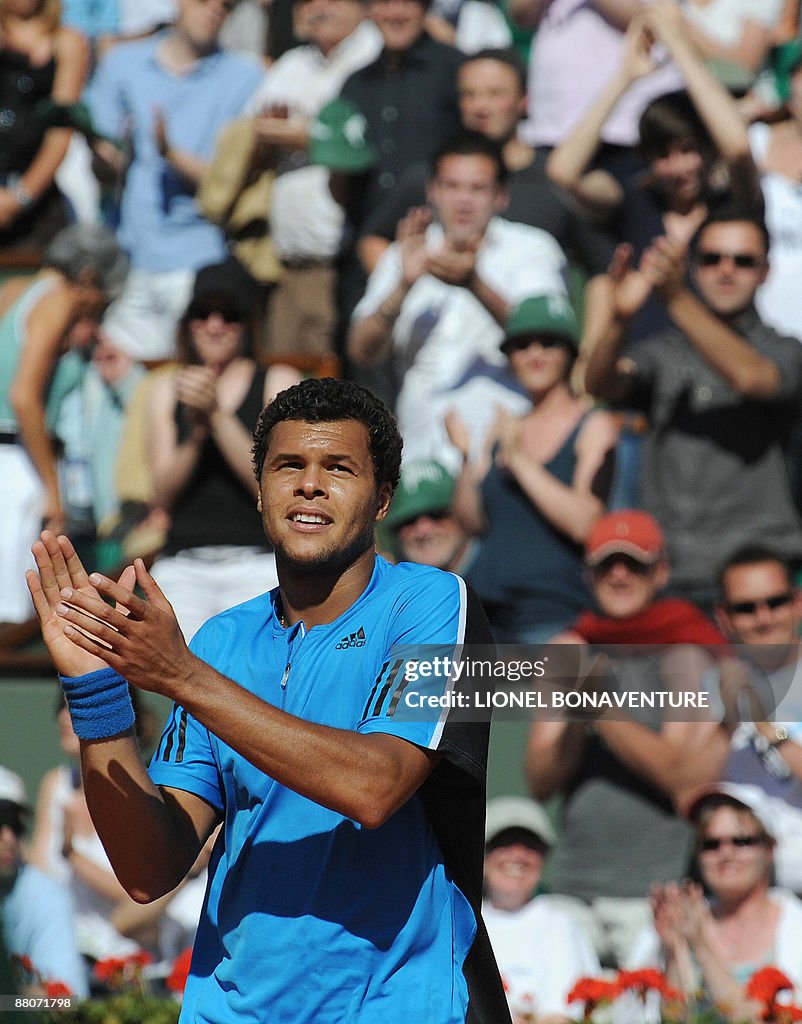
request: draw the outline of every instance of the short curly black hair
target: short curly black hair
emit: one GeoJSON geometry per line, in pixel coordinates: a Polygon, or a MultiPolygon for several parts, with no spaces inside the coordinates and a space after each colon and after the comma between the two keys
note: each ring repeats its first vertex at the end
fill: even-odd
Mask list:
{"type": "Polygon", "coordinates": [[[275,425],[286,420],[313,422],[334,422],[344,420],[356,420],[368,429],[370,451],[377,485],[388,482],[395,491],[399,481],[402,446],[403,442],[395,419],[383,402],[363,387],[353,382],[332,378],[316,378],[305,380],[279,393],[262,411],[254,435],[252,459],[257,482],[261,480],[270,434],[275,425]]]}

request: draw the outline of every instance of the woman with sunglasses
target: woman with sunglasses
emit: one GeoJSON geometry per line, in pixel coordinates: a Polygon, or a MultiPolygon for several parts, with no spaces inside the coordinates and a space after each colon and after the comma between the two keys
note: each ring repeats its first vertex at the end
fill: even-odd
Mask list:
{"type": "Polygon", "coordinates": [[[256,505],[258,491],[251,461],[252,434],[262,408],[275,394],[301,379],[297,371],[287,365],[260,368],[251,355],[251,301],[247,286],[227,263],[200,270],[190,304],[182,321],[177,344],[180,362],[168,373],[155,377],[149,398],[147,449],[155,506],[170,512],[171,524],[164,553],[153,566],[153,574],[171,602],[187,640],[207,618],[276,585],[274,556],[268,549],[256,505]]]}
{"type": "Polygon", "coordinates": [[[524,300],[510,315],[502,345],[516,378],[533,403],[531,411],[519,418],[502,413],[486,442],[483,458],[469,462],[470,442],[468,429],[454,412],[445,419],[451,441],[463,454],[463,470],[455,487],[454,510],[467,532],[482,538],[479,552],[466,577],[479,594],[498,643],[536,643],[548,640],[572,623],[591,601],[583,575],[582,556],[584,539],[604,509],[613,469],[616,432],[613,418],[604,411],[589,411],[587,404],[573,393],[569,379],[578,349],[578,330],[571,307],[563,296],[541,295],[524,300]]]}
{"type": "Polygon", "coordinates": [[[701,991],[700,1006],[728,1006],[727,1020],[758,1022],[765,1007],[747,995],[747,982],[759,968],[769,965],[777,967],[797,985],[802,978],[802,903],[789,891],[771,888],[776,840],[772,822],[756,788],[722,783],[691,794],[682,810],[695,826],[697,865],[710,901],[706,900],[701,886],[690,882],[654,886],[651,897],[655,931],[635,956],[639,964],[662,962],[670,983],[694,1000],[701,991]]]}

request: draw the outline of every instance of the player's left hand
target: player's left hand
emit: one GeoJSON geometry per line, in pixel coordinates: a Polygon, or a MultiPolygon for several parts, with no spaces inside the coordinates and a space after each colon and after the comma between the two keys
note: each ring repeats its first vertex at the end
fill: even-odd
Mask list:
{"type": "Polygon", "coordinates": [[[100,657],[134,686],[172,698],[176,697],[175,685],[191,675],[186,663],[193,658],[187,646],[172,607],[140,559],[134,561],[136,582],[145,594],[144,600],[135,595],[132,590],[96,573],[89,576],[89,583],[95,588],[97,595],[68,588],[63,589],[55,612],[65,621],[64,634],[78,648],[100,657]],[[113,599],[117,606],[113,609],[103,598],[113,599]]]}

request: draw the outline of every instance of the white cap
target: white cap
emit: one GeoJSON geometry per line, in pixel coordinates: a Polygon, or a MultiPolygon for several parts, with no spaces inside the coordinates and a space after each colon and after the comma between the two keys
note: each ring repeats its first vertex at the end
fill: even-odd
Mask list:
{"type": "Polygon", "coordinates": [[[487,804],[485,838],[487,844],[503,831],[513,828],[525,829],[533,833],[546,845],[550,847],[556,843],[557,837],[554,829],[542,805],[531,799],[523,797],[508,796],[491,799],[487,804]]]}
{"type": "Polygon", "coordinates": [[[27,807],[27,797],[24,785],[22,779],[13,772],[0,765],[0,801],[5,801],[13,803],[23,808],[27,807]]]}
{"type": "Polygon", "coordinates": [[[755,785],[735,783],[723,781],[716,783],[707,784],[693,790],[678,802],[678,808],[681,814],[694,823],[701,804],[708,797],[719,795],[727,797],[741,804],[750,811],[760,823],[767,834],[775,840],[778,835],[778,826],[771,809],[771,801],[764,790],[755,785]]]}

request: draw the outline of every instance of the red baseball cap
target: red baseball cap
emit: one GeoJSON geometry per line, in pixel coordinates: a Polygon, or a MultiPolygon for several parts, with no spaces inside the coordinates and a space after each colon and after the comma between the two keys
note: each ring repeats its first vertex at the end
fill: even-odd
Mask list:
{"type": "Polygon", "coordinates": [[[585,560],[588,565],[594,566],[610,555],[617,553],[625,554],[645,564],[653,564],[661,558],[665,551],[665,537],[656,519],[648,513],[638,510],[623,510],[606,514],[599,519],[592,529],[587,539],[585,549],[585,560]]]}

